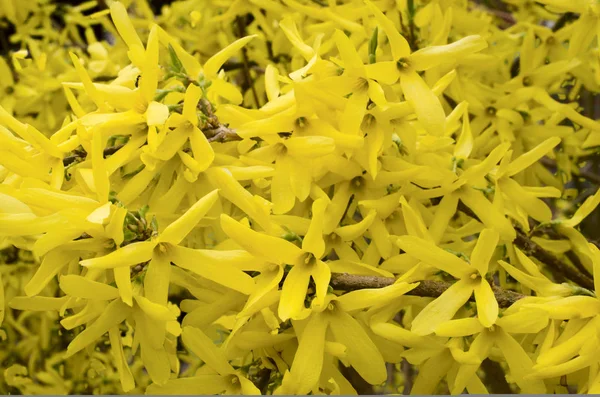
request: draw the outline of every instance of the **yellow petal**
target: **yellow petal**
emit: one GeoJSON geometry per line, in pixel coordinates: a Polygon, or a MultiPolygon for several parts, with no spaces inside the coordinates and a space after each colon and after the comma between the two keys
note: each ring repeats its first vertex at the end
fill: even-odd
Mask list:
{"type": "Polygon", "coordinates": [[[427,241],[413,236],[401,236],[396,239],[396,244],[403,250],[410,255],[422,261],[438,268],[443,271],[452,275],[457,278],[462,278],[472,273],[472,268],[465,261],[427,241]]]}
{"type": "Polygon", "coordinates": [[[454,284],[441,295],[423,309],[414,319],[412,323],[411,332],[420,335],[428,335],[434,332],[439,325],[453,318],[457,311],[466,303],[473,293],[474,286],[471,280],[460,280],[454,284]]]}
{"type": "Polygon", "coordinates": [[[81,265],[85,267],[107,269],[124,266],[131,266],[148,261],[151,257],[156,243],[147,241],[148,242],[139,242],[128,245],[107,255],[100,257],[80,261],[81,265]]]}
{"type": "Polygon", "coordinates": [[[403,282],[399,282],[383,288],[375,289],[363,289],[346,293],[337,298],[337,303],[343,311],[348,312],[382,304],[398,298],[417,287],[418,284],[408,284],[403,282]]]}
{"type": "Polygon", "coordinates": [[[418,119],[429,133],[435,136],[442,136],[445,130],[445,121],[446,115],[439,100],[435,95],[427,84],[415,71],[405,70],[401,72],[400,84],[405,97],[411,104],[416,114],[418,119]]]}
{"type": "Polygon", "coordinates": [[[238,269],[226,263],[211,263],[205,259],[206,257],[201,250],[196,250],[179,246],[169,247],[169,257],[171,261],[181,268],[188,270],[200,276],[245,294],[248,295],[252,293],[254,289],[254,281],[249,275],[238,269]]]}
{"type": "Polygon", "coordinates": [[[561,142],[560,137],[552,137],[539,144],[534,148],[518,157],[517,159],[513,160],[507,168],[506,167],[505,175],[512,176],[526,169],[539,160],[561,142]]]}
{"type": "Polygon", "coordinates": [[[226,61],[240,50],[249,42],[257,36],[255,35],[251,35],[237,40],[226,47],[208,59],[204,65],[203,72],[207,79],[215,79],[220,68],[226,61]]]}
{"type": "Polygon", "coordinates": [[[131,282],[131,271],[129,267],[117,267],[113,269],[115,282],[116,284],[122,301],[132,308],[133,305],[133,286],[131,282]]]}
{"type": "Polygon", "coordinates": [[[485,39],[478,35],[472,35],[463,38],[451,44],[435,46],[429,46],[419,50],[410,55],[410,63],[413,68],[418,71],[427,70],[435,67],[450,60],[458,60],[466,56],[479,51],[487,47],[487,43],[485,39]]]}
{"type": "Polygon", "coordinates": [[[543,330],[548,324],[549,318],[547,314],[542,311],[536,310],[526,310],[522,309],[522,310],[512,314],[501,316],[496,322],[497,325],[501,327],[510,334],[537,333],[543,330]]]}
{"type": "Polygon", "coordinates": [[[60,278],[60,288],[65,294],[84,299],[101,300],[111,300],[119,297],[119,291],[114,287],[79,276],[75,275],[67,275],[60,278]]]}
{"type": "Polygon", "coordinates": [[[147,298],[139,295],[134,295],[134,299],[137,304],[142,311],[148,316],[148,319],[163,323],[168,321],[172,321],[176,320],[176,315],[166,307],[166,306],[154,303],[147,298]]]}
{"type": "Polygon", "coordinates": [[[274,263],[286,264],[294,264],[303,255],[303,251],[293,244],[281,238],[274,237],[261,233],[255,231],[241,224],[225,214],[221,214],[221,225],[226,234],[242,247],[254,255],[265,258],[274,263]]]}
{"type": "Polygon", "coordinates": [[[460,200],[471,209],[488,228],[497,230],[503,240],[513,241],[516,236],[516,233],[510,221],[489,202],[482,192],[476,190],[469,187],[466,187],[460,190],[460,200]]]}
{"type": "Polygon", "coordinates": [[[365,2],[368,8],[374,16],[385,32],[388,38],[394,60],[396,61],[404,57],[407,57],[410,53],[410,47],[408,42],[396,29],[392,21],[387,17],[370,1],[366,0],[365,2]]]}
{"type": "Polygon", "coordinates": [[[501,178],[498,183],[503,192],[516,203],[526,211],[529,216],[540,222],[549,222],[552,218],[552,212],[546,203],[527,191],[517,182],[510,178],[501,178]]]}
{"type": "Polygon", "coordinates": [[[440,324],[435,330],[436,335],[440,336],[451,337],[460,337],[472,335],[479,333],[483,330],[483,326],[480,321],[476,318],[465,318],[461,319],[451,320],[440,324]]]}
{"type": "Polygon", "coordinates": [[[113,327],[122,323],[129,314],[129,309],[124,303],[119,300],[113,300],[106,308],[98,318],[90,325],[86,326],[86,329],[76,336],[67,347],[65,358],[70,357],[92,343],[96,342],[113,327]]]}
{"type": "Polygon", "coordinates": [[[526,393],[533,394],[546,392],[546,387],[542,381],[526,381],[522,379],[524,375],[531,372],[533,366],[533,362],[529,356],[515,339],[500,328],[496,332],[495,337],[496,343],[502,352],[510,369],[510,373],[512,377],[520,387],[522,393],[526,393]]]}
{"type": "Polygon", "coordinates": [[[325,244],[323,236],[323,230],[324,216],[328,203],[325,199],[321,198],[314,201],[312,207],[312,217],[309,228],[302,242],[302,248],[304,251],[311,252],[316,258],[320,258],[323,256],[325,249],[325,244]]]}
{"type": "Polygon", "coordinates": [[[145,113],[146,121],[147,126],[159,126],[165,124],[169,116],[169,111],[168,106],[155,101],[151,101],[148,105],[147,109],[145,113]]]}
{"type": "Polygon", "coordinates": [[[483,326],[487,328],[491,327],[495,323],[498,316],[499,307],[493,291],[486,279],[481,278],[479,285],[476,286],[474,290],[477,309],[478,317],[483,326]]]}
{"type": "Polygon", "coordinates": [[[305,300],[311,275],[310,270],[307,266],[297,265],[292,267],[287,276],[283,285],[282,290],[281,297],[278,309],[278,316],[284,321],[290,318],[294,319],[303,312],[305,300]]]}
{"type": "Polygon", "coordinates": [[[218,189],[216,189],[201,198],[180,217],[164,229],[159,238],[159,242],[166,242],[176,245],[180,243],[202,219],[218,200],[218,189]]]}
{"type": "MultiPolygon", "coordinates": [[[[151,29],[147,41],[147,47],[145,52],[144,63],[142,70],[141,80],[139,83],[140,90],[146,103],[150,103],[153,99],[156,93],[156,90],[158,86],[159,60],[159,45],[157,25],[153,25],[151,29]]],[[[166,104],[162,106],[166,108],[166,104]]]]}
{"type": "Polygon", "coordinates": [[[598,190],[592,197],[588,197],[571,218],[566,220],[561,220],[560,224],[567,227],[575,227],[585,219],[600,203],[600,190],[598,190]]]}
{"type": "Polygon", "coordinates": [[[284,378],[282,386],[285,388],[286,394],[299,395],[308,394],[318,383],[323,366],[323,359],[325,339],[325,335],[327,328],[327,323],[321,315],[317,314],[311,317],[303,331],[290,371],[284,378]]]}
{"type": "Polygon", "coordinates": [[[227,378],[220,375],[213,375],[203,374],[192,377],[186,377],[168,380],[165,384],[161,385],[155,384],[150,384],[147,388],[145,394],[148,395],[219,395],[232,385],[227,378]]]}
{"type": "Polygon", "coordinates": [[[60,271],[64,266],[68,265],[71,260],[74,259],[73,253],[66,252],[63,250],[57,249],[48,253],[44,258],[34,275],[24,287],[24,292],[29,296],[33,296],[39,294],[47,285],[60,271]]]}
{"type": "Polygon", "coordinates": [[[199,329],[187,326],[183,328],[182,337],[183,343],[198,357],[211,368],[216,371],[221,375],[233,374],[234,370],[231,366],[226,358],[224,351],[220,350],[210,338],[203,332],[199,329]]]}
{"type": "Polygon", "coordinates": [[[384,360],[380,352],[358,321],[344,311],[338,310],[330,321],[330,329],[336,341],[347,347],[347,359],[364,380],[371,384],[379,384],[385,381],[387,376],[387,372],[384,360]]]}
{"type": "Polygon", "coordinates": [[[130,51],[130,58],[137,66],[141,66],[141,62],[144,57],[144,47],[129,17],[125,6],[119,2],[113,2],[110,7],[111,15],[114,23],[120,35],[126,43],[130,51]]]}
{"type": "Polygon", "coordinates": [[[373,209],[359,222],[355,224],[351,225],[343,226],[336,228],[334,232],[345,241],[351,241],[359,237],[364,234],[374,221],[377,214],[377,211],[373,209]]]}
{"type": "Polygon", "coordinates": [[[480,273],[481,277],[485,277],[487,273],[490,261],[498,244],[499,238],[498,232],[492,229],[484,229],[480,234],[475,247],[471,255],[471,265],[475,267],[480,273]]]}
{"type": "Polygon", "coordinates": [[[112,355],[118,371],[122,389],[125,393],[135,388],[135,381],[127,361],[120,338],[120,333],[118,328],[114,327],[109,330],[109,338],[111,345],[112,355]]]}

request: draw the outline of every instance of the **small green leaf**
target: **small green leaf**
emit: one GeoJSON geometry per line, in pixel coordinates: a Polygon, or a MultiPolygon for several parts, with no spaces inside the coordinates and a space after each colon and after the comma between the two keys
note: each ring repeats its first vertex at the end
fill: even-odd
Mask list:
{"type": "Polygon", "coordinates": [[[181,61],[177,55],[173,47],[169,44],[168,48],[171,62],[171,69],[176,73],[185,73],[185,69],[181,61]]]}
{"type": "Polygon", "coordinates": [[[369,63],[373,65],[376,61],[376,52],[378,44],[378,27],[375,27],[373,33],[369,42],[369,63]]]}

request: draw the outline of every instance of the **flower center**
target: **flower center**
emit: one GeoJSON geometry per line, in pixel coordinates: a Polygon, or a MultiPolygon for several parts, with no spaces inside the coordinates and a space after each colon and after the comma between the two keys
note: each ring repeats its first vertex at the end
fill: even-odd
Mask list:
{"type": "Polygon", "coordinates": [[[408,59],[403,57],[398,60],[396,64],[399,71],[400,70],[405,70],[409,68],[410,64],[408,59]]]}

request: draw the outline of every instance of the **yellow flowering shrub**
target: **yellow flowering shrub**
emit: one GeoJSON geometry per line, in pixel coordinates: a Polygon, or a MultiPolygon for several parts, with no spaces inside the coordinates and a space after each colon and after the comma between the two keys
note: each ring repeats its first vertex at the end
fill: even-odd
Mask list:
{"type": "Polygon", "coordinates": [[[514,0],[487,2],[459,0],[184,0],[163,3],[146,0],[94,0],[72,5],[46,0],[0,0],[1,37],[0,82],[0,388],[1,394],[323,394],[600,393],[600,248],[580,226],[600,203],[599,178],[589,167],[600,146],[600,123],[581,110],[580,100],[600,91],[600,5],[586,0],[514,0]]]}

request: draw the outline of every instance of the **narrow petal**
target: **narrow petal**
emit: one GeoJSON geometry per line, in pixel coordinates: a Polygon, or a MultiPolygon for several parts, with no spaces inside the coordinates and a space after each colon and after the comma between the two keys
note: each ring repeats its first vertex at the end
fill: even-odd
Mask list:
{"type": "Polygon", "coordinates": [[[284,379],[282,385],[287,394],[296,395],[305,395],[312,391],[318,383],[323,366],[323,360],[325,340],[325,335],[328,325],[324,318],[320,314],[316,314],[311,317],[303,331],[289,374],[284,379]]]}
{"type": "Polygon", "coordinates": [[[71,260],[75,259],[74,254],[58,249],[50,252],[45,256],[34,275],[24,287],[24,291],[27,296],[31,296],[38,295],[56,275],[60,272],[62,268],[68,265],[71,260]]]}
{"type": "Polygon", "coordinates": [[[119,300],[113,300],[95,321],[73,339],[67,348],[65,358],[72,356],[94,342],[96,342],[113,327],[123,322],[130,312],[128,306],[119,300]]]}
{"type": "Polygon", "coordinates": [[[366,1],[367,7],[384,30],[389,41],[393,57],[395,61],[410,55],[410,47],[408,42],[396,29],[392,21],[379,10],[374,4],[367,0],[366,1]]]}
{"type": "Polygon", "coordinates": [[[497,230],[503,240],[513,241],[516,236],[516,233],[510,221],[495,207],[490,202],[483,193],[470,187],[466,187],[460,190],[460,200],[471,209],[484,224],[488,228],[497,230]]]}
{"type": "Polygon", "coordinates": [[[526,310],[522,309],[521,311],[500,317],[496,322],[497,325],[501,327],[510,334],[519,334],[530,333],[535,334],[541,332],[548,325],[549,317],[545,312],[538,310],[526,310]]]}
{"type": "Polygon", "coordinates": [[[526,169],[539,160],[561,142],[560,137],[552,137],[539,144],[534,148],[518,157],[517,159],[513,160],[507,168],[506,167],[505,175],[512,176],[526,169]]]}
{"type": "Polygon", "coordinates": [[[372,64],[366,65],[365,66],[366,71],[368,79],[372,79],[384,84],[391,85],[397,82],[397,81],[400,76],[400,74],[397,67],[396,62],[387,61],[383,61],[372,64]]]}
{"type": "Polygon", "coordinates": [[[483,330],[483,326],[480,321],[476,318],[467,318],[452,320],[442,323],[438,326],[435,330],[436,335],[440,336],[451,337],[461,337],[478,334],[483,330]]]}
{"type": "Polygon", "coordinates": [[[118,289],[103,283],[97,282],[81,276],[73,275],[65,275],[60,278],[60,288],[66,294],[75,297],[84,299],[101,300],[111,300],[119,297],[119,293],[118,289]]]}
{"type": "Polygon", "coordinates": [[[181,268],[188,270],[200,276],[245,294],[248,295],[254,291],[254,281],[249,275],[238,269],[226,263],[215,264],[205,260],[206,256],[199,250],[177,246],[169,248],[169,257],[171,261],[181,268]]]}
{"type": "Polygon", "coordinates": [[[223,393],[231,385],[228,379],[219,375],[196,375],[198,376],[173,379],[168,380],[164,385],[152,384],[147,387],[145,394],[148,395],[218,395],[223,393]]]}
{"type": "Polygon", "coordinates": [[[480,234],[475,247],[470,257],[471,265],[478,270],[481,277],[485,278],[488,271],[489,263],[494,253],[499,241],[499,235],[497,231],[493,229],[484,229],[480,234]]]}
{"type": "Polygon", "coordinates": [[[130,369],[125,355],[123,350],[123,346],[121,342],[119,328],[114,327],[109,330],[109,338],[111,345],[112,355],[118,371],[121,385],[124,392],[129,392],[135,388],[135,381],[132,373],[130,369]]]}
{"type": "Polygon", "coordinates": [[[180,243],[201,220],[213,206],[218,199],[218,190],[214,190],[200,199],[188,210],[179,218],[164,229],[159,238],[160,242],[167,242],[176,245],[180,243]]]}
{"type": "Polygon", "coordinates": [[[384,360],[377,347],[357,320],[344,311],[338,310],[330,321],[330,329],[336,341],[347,347],[347,359],[365,381],[374,385],[383,383],[387,376],[387,372],[384,360]]]}
{"type": "Polygon", "coordinates": [[[403,250],[410,255],[422,261],[438,268],[452,275],[457,278],[461,278],[473,272],[472,268],[465,261],[450,253],[440,248],[434,244],[425,240],[412,236],[401,236],[396,239],[396,244],[403,250]]]}
{"type": "Polygon", "coordinates": [[[328,205],[328,203],[323,197],[314,201],[312,205],[312,217],[309,228],[302,242],[302,248],[304,251],[311,252],[316,258],[320,258],[323,256],[325,249],[325,244],[323,236],[323,227],[325,211],[328,205]]]}
{"type": "Polygon", "coordinates": [[[293,267],[288,273],[282,288],[281,298],[279,303],[278,314],[282,321],[298,316],[304,309],[304,303],[306,296],[311,275],[310,270],[307,266],[298,265],[293,267]]]}
{"type": "Polygon", "coordinates": [[[495,335],[495,339],[496,343],[501,350],[509,367],[511,375],[520,388],[522,393],[533,394],[546,393],[546,388],[543,382],[539,380],[523,380],[523,376],[532,371],[533,363],[529,356],[515,339],[503,330],[499,329],[495,335]]]}
{"type": "Polygon", "coordinates": [[[459,60],[466,56],[479,51],[487,47],[487,43],[485,39],[478,35],[470,35],[450,44],[437,46],[430,46],[417,51],[410,55],[410,61],[411,65],[415,70],[420,71],[428,70],[448,61],[452,61],[459,60]]]}
{"type": "Polygon", "coordinates": [[[243,48],[246,44],[256,37],[256,35],[251,35],[237,40],[226,47],[208,59],[204,65],[203,72],[207,79],[215,79],[219,70],[224,63],[230,58],[243,48]]]}
{"type": "Polygon", "coordinates": [[[424,80],[414,71],[407,70],[402,71],[400,81],[403,93],[408,102],[410,102],[414,109],[418,119],[429,133],[435,136],[442,136],[445,130],[445,121],[446,115],[438,98],[424,80]]]}
{"type": "Polygon", "coordinates": [[[92,259],[83,260],[79,263],[85,267],[107,269],[124,266],[133,266],[137,264],[145,262],[151,259],[153,251],[156,245],[154,242],[147,241],[145,242],[139,242],[128,245],[107,255],[92,259]]]}
{"type": "Polygon", "coordinates": [[[460,280],[454,284],[441,295],[423,309],[414,319],[412,323],[411,331],[418,335],[428,335],[434,332],[439,325],[453,318],[457,311],[466,303],[473,293],[474,286],[471,280],[460,280]]]}
{"type": "Polygon", "coordinates": [[[491,327],[495,323],[498,316],[499,308],[493,290],[485,278],[481,278],[479,285],[475,287],[474,291],[477,309],[478,317],[483,326],[487,328],[491,327]]]}
{"type": "Polygon", "coordinates": [[[281,263],[294,264],[303,255],[303,251],[293,244],[283,239],[257,232],[241,224],[225,214],[221,214],[221,225],[226,234],[242,247],[252,254],[265,258],[274,263],[281,263]]]}
{"type": "Polygon", "coordinates": [[[561,225],[568,227],[575,227],[585,219],[600,203],[600,189],[592,196],[587,198],[583,204],[579,207],[573,216],[569,219],[560,221],[561,225]]]}
{"type": "Polygon", "coordinates": [[[203,332],[197,328],[187,326],[183,328],[182,337],[183,343],[207,365],[222,375],[234,374],[234,370],[231,366],[226,358],[224,351],[218,348],[212,340],[203,332]]]}
{"type": "Polygon", "coordinates": [[[378,306],[386,302],[391,301],[403,295],[417,287],[418,283],[410,284],[402,282],[396,283],[386,287],[377,289],[363,289],[349,292],[344,294],[337,298],[337,303],[344,312],[349,312],[373,306],[378,306]]]}

